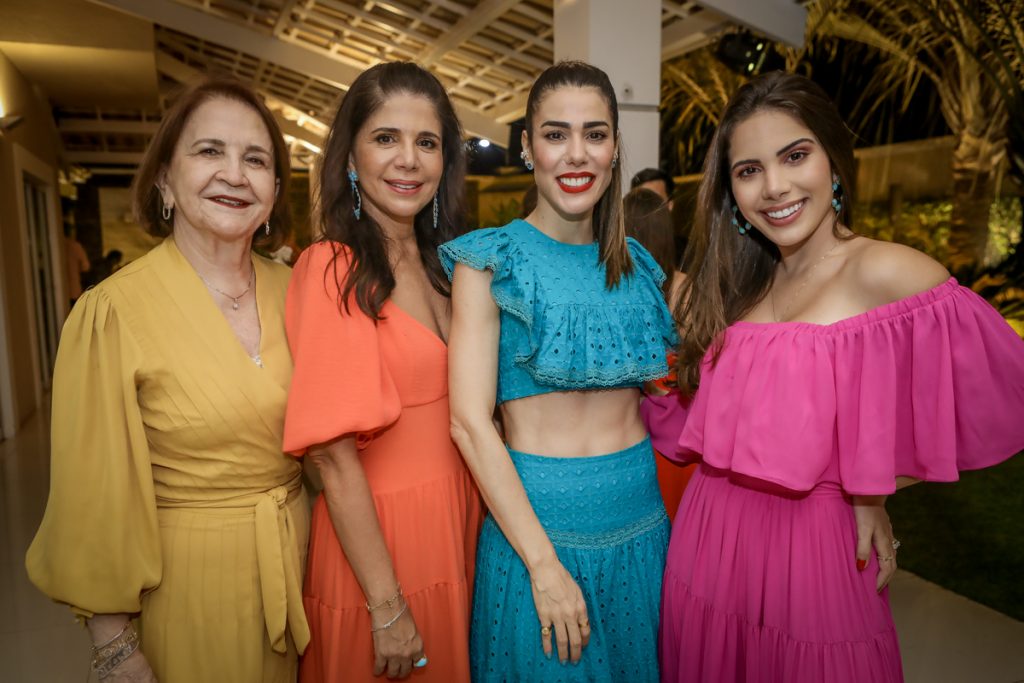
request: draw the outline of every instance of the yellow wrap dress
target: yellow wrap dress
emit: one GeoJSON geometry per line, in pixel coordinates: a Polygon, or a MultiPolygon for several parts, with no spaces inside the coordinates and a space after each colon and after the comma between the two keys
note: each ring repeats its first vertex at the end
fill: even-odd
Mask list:
{"type": "Polygon", "coordinates": [[[74,308],[62,332],[53,386],[51,489],[45,515],[25,560],[31,580],[46,594],[86,617],[96,613],[140,613],[142,648],[160,683],[294,682],[298,657],[310,639],[300,593],[310,518],[298,461],[281,453],[285,409],[292,368],[282,317],[290,270],[254,254],[256,296],[262,330],[260,349],[262,369],[248,356],[202,281],[171,239],[167,240],[83,295],[74,308]]]}

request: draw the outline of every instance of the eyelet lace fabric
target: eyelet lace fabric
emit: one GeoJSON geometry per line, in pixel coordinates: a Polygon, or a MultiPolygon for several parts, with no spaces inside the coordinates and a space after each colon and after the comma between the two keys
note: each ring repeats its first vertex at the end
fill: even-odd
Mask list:
{"type": "Polygon", "coordinates": [[[553,682],[641,683],[658,681],[657,646],[661,584],[669,531],[668,519],[659,493],[649,439],[616,454],[578,458],[550,458],[509,451],[539,520],[547,532],[562,563],[583,591],[593,634],[578,664],[561,665],[556,655],[545,658],[540,640],[540,625],[526,568],[491,516],[486,519],[479,539],[470,643],[471,672],[474,682],[536,681],[553,682]]]}
{"type": "Polygon", "coordinates": [[[501,312],[501,325],[497,398],[499,402],[553,391],[634,386],[666,375],[665,351],[677,342],[675,327],[660,288],[666,276],[647,251],[633,239],[627,240],[635,268],[612,289],[605,286],[605,269],[599,261],[597,243],[578,245],[557,242],[525,221],[517,220],[503,227],[476,230],[441,246],[438,254],[450,278],[457,262],[493,273],[491,293],[501,312]]]}

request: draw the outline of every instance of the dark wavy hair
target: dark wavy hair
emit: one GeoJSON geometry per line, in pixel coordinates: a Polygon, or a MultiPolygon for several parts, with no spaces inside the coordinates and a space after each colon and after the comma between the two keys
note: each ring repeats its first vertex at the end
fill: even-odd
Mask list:
{"type": "Polygon", "coordinates": [[[290,156],[277,121],[259,96],[248,86],[230,77],[208,77],[185,87],[165,114],[145,153],[132,185],[133,213],[136,220],[148,234],[163,238],[170,235],[173,229],[172,221],[162,218],[162,199],[156,184],[160,175],[169,165],[183,129],[194,112],[204,103],[220,98],[240,102],[254,110],[267,128],[272,144],[274,171],[279,187],[270,218],[270,235],[261,228],[255,231],[252,247],[271,252],[282,245],[290,233],[289,187],[290,175],[290,156]]]}
{"type": "Polygon", "coordinates": [[[695,221],[684,260],[683,271],[687,273],[675,314],[682,325],[678,375],[681,388],[692,394],[699,382],[700,364],[708,349],[714,347],[713,359],[717,360],[724,330],[742,317],[764,298],[770,288],[780,254],[776,246],[755,229],[742,236],[731,223],[733,199],[731,191],[729,165],[729,144],[735,128],[754,114],[763,111],[776,111],[790,115],[812,132],[829,158],[832,172],[839,178],[843,193],[841,210],[833,219],[832,229],[837,238],[844,239],[839,225],[850,227],[855,174],[852,133],[842,120],[827,94],[816,84],[804,76],[782,72],[772,72],[755,78],[740,87],[727,104],[706,156],[698,196],[695,221]]]}
{"type": "Polygon", "coordinates": [[[623,201],[625,219],[627,234],[637,240],[648,250],[665,273],[667,278],[663,284],[663,292],[667,300],[673,284],[673,276],[677,269],[677,259],[673,218],[665,200],[653,190],[641,187],[634,187],[626,196],[623,201]]]}
{"type": "Polygon", "coordinates": [[[450,296],[450,286],[436,251],[440,244],[455,237],[464,230],[464,199],[466,164],[462,129],[445,89],[437,78],[421,67],[410,62],[390,62],[379,64],[363,72],[352,84],[345,96],[328,134],[320,164],[320,175],[315,197],[322,239],[344,244],[351,250],[351,258],[346,273],[338,273],[338,251],[327,266],[339,287],[339,310],[346,312],[353,292],[358,306],[367,315],[379,321],[381,308],[396,286],[388,255],[387,235],[365,209],[358,220],[353,213],[355,202],[347,175],[348,164],[356,136],[369,119],[389,98],[401,94],[423,97],[432,103],[441,125],[442,176],[438,191],[439,213],[438,228],[434,228],[431,201],[414,218],[414,229],[422,263],[433,288],[445,297],[450,296]]]}
{"type": "Polygon", "coordinates": [[[581,61],[561,61],[546,69],[538,78],[529,92],[525,118],[525,128],[529,142],[533,142],[533,123],[538,109],[545,96],[551,91],[568,87],[597,89],[609,107],[613,139],[618,142],[619,162],[613,167],[611,181],[605,192],[595,205],[593,212],[594,231],[599,247],[599,258],[606,268],[606,283],[609,288],[616,286],[622,276],[632,273],[633,264],[625,239],[626,235],[622,205],[622,169],[624,165],[624,150],[619,137],[619,117],[617,101],[614,89],[606,73],[597,67],[581,61]]]}

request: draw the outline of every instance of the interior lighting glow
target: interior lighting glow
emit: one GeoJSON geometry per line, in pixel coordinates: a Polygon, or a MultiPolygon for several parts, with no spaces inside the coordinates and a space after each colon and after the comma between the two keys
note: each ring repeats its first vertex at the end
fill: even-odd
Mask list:
{"type": "Polygon", "coordinates": [[[478,143],[479,147],[484,148],[488,148],[491,144],[489,140],[487,139],[480,139],[478,143]]]}

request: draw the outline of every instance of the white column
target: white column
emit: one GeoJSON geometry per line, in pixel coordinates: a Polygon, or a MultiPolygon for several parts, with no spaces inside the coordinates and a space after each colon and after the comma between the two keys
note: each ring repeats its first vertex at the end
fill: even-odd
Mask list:
{"type": "Polygon", "coordinates": [[[615,90],[619,106],[619,125],[625,156],[624,178],[627,185],[634,172],[647,167],[658,167],[659,151],[659,121],[661,50],[661,0],[555,0],[554,5],[554,60],[575,59],[588,62],[604,70],[608,75],[615,90]]]}

